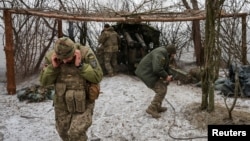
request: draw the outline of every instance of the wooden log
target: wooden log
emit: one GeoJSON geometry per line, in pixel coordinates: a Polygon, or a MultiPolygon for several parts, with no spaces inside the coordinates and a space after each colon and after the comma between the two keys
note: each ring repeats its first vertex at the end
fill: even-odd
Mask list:
{"type": "Polygon", "coordinates": [[[7,73],[6,71],[7,77],[7,90],[10,95],[16,94],[16,89],[15,74],[15,70],[14,49],[13,36],[12,27],[12,23],[11,14],[8,10],[4,10],[4,14],[5,32],[5,42],[6,44],[4,48],[6,56],[6,63],[7,73]]]}

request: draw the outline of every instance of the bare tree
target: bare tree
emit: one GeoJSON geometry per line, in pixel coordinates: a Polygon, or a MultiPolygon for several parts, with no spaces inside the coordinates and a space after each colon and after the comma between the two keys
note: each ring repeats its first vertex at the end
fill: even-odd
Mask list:
{"type": "MultiPolygon", "coordinates": [[[[13,24],[14,42],[15,64],[15,70],[18,78],[22,79],[38,71],[40,67],[43,58],[48,49],[50,48],[53,41],[53,37],[56,35],[55,32],[56,23],[48,19],[41,17],[34,17],[23,15],[13,15],[12,18],[13,24]]],[[[30,9],[28,8],[35,8],[46,7],[46,3],[38,0],[33,2],[34,6],[26,3],[28,2],[20,0],[21,1],[16,1],[8,2],[4,1],[3,4],[7,8],[12,8],[17,7],[30,9]]]]}
{"type": "MultiPolygon", "coordinates": [[[[194,45],[196,61],[196,63],[198,66],[202,66],[204,62],[204,49],[202,45],[201,39],[200,22],[199,20],[194,20],[192,23],[192,37],[194,45]]],[[[194,11],[195,10],[199,10],[198,4],[197,0],[191,0],[192,6],[194,11]]],[[[191,9],[191,8],[186,0],[182,0],[182,1],[187,10],[191,9]]]]}
{"type": "Polygon", "coordinates": [[[214,81],[218,78],[219,62],[218,64],[220,57],[220,49],[216,46],[215,42],[217,38],[218,35],[216,31],[216,26],[217,16],[220,14],[221,8],[224,2],[224,0],[207,0],[206,3],[206,17],[205,46],[204,55],[205,53],[205,62],[202,74],[202,99],[201,108],[202,110],[206,109],[209,113],[210,112],[214,110],[214,81]]]}

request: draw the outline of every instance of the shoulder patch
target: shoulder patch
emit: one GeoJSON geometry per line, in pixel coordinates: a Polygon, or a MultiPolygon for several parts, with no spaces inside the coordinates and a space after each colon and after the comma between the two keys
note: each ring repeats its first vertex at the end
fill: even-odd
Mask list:
{"type": "Polygon", "coordinates": [[[90,54],[87,56],[90,64],[93,68],[96,68],[97,66],[97,60],[96,60],[94,55],[92,54],[90,54]]]}
{"type": "Polygon", "coordinates": [[[160,61],[162,65],[165,65],[166,64],[166,60],[163,56],[163,59],[162,57],[160,61]]]}

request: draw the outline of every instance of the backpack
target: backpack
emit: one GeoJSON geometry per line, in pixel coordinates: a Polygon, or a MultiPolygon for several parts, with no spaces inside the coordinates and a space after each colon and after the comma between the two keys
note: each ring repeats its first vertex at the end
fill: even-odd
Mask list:
{"type": "Polygon", "coordinates": [[[38,85],[32,85],[32,86],[24,88],[18,91],[17,92],[17,99],[18,97],[19,101],[23,101],[27,100],[29,102],[41,102],[47,100],[52,100],[54,96],[55,90],[54,92],[54,87],[52,86],[43,87],[38,85]]]}

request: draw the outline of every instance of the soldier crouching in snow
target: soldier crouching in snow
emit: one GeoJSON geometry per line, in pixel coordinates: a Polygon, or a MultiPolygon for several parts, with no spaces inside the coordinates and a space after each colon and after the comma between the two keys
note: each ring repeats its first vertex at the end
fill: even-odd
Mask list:
{"type": "Polygon", "coordinates": [[[47,86],[53,84],[55,85],[55,91],[54,104],[56,127],[57,131],[59,135],[63,141],[87,141],[87,130],[92,124],[92,118],[95,102],[99,95],[100,90],[99,83],[102,79],[103,73],[98,61],[97,61],[96,57],[91,48],[75,43],[70,39],[66,37],[62,37],[56,41],[54,49],[47,53],[45,59],[45,66],[42,70],[40,74],[40,82],[42,86],[47,86]]]}
{"type": "Polygon", "coordinates": [[[176,49],[174,45],[168,45],[170,46],[165,46],[159,47],[155,49],[146,55],[140,62],[135,71],[135,74],[151,89],[155,92],[155,95],[151,103],[148,107],[146,111],[148,114],[152,115],[153,118],[159,118],[161,117],[160,113],[166,111],[167,109],[166,107],[162,107],[162,103],[167,91],[167,87],[170,81],[172,81],[172,75],[170,74],[169,67],[170,60],[175,57],[176,51],[176,49]]]}

